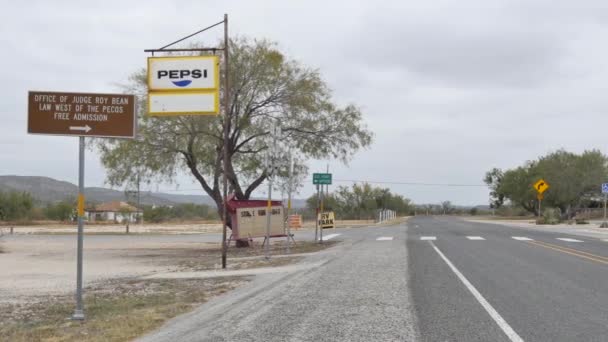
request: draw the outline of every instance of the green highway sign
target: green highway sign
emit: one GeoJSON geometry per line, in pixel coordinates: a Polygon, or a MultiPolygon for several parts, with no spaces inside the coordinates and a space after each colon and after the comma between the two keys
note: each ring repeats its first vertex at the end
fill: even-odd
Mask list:
{"type": "Polygon", "coordinates": [[[332,174],[328,173],[313,173],[313,184],[316,185],[331,185],[332,183],[332,174]]]}

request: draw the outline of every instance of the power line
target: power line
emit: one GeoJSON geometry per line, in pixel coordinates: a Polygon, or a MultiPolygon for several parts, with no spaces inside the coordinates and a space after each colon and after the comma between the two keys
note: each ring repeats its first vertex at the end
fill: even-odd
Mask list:
{"type": "Polygon", "coordinates": [[[410,182],[388,181],[380,181],[364,180],[342,179],[334,179],[334,181],[339,182],[367,183],[380,184],[405,185],[433,186],[461,187],[488,187],[484,184],[472,184],[450,183],[438,183],[416,182],[410,182]]]}
{"type": "MultiPolygon", "coordinates": [[[[488,187],[484,184],[476,184],[454,183],[431,183],[427,182],[395,181],[381,181],[354,179],[332,179],[336,182],[351,183],[363,183],[378,184],[401,185],[426,186],[463,187],[488,187]]],[[[200,191],[202,188],[196,188],[190,189],[184,188],[186,189],[174,189],[160,190],[160,192],[171,192],[194,191],[200,191]]],[[[309,181],[313,178],[308,178],[309,181]]]]}

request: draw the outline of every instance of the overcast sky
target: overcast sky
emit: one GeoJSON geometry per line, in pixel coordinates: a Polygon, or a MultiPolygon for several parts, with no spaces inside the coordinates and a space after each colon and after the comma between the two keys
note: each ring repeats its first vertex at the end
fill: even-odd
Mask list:
{"type": "MultiPolygon", "coordinates": [[[[365,121],[376,135],[372,147],[358,153],[348,166],[329,160],[334,179],[400,182],[481,184],[484,173],[493,167],[509,168],[561,147],[574,152],[595,148],[605,152],[608,103],[606,92],[608,79],[608,3],[604,1],[470,1],[466,0],[450,1],[180,1],[62,1],[13,1],[3,5],[0,14],[1,65],[0,79],[0,174],[41,175],[77,183],[77,138],[26,135],[27,90],[95,92],[116,92],[131,72],[145,66],[145,48],[156,48],[222,19],[224,13],[229,13],[231,34],[274,39],[285,53],[307,65],[319,69],[340,104],[355,103],[363,109],[365,121]]],[[[384,184],[419,203],[437,203],[446,199],[458,204],[487,204],[487,188],[384,184]]],[[[86,186],[103,186],[105,174],[96,154],[86,152],[86,186]]],[[[159,185],[159,190],[197,189],[190,176],[181,176],[177,185],[159,185]]],[[[311,171],[324,171],[328,161],[310,161],[311,171]]],[[[204,37],[205,41],[215,42],[221,32],[221,28],[204,37]]],[[[307,184],[299,197],[311,195],[313,187],[307,184]]]]}

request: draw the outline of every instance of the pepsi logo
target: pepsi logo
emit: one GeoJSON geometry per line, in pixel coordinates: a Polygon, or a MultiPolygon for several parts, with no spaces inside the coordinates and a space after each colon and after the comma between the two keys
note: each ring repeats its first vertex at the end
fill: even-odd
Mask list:
{"type": "Polygon", "coordinates": [[[157,73],[157,77],[159,80],[167,78],[177,87],[187,87],[192,84],[193,79],[207,78],[207,70],[195,69],[191,70],[159,70],[157,73]]]}

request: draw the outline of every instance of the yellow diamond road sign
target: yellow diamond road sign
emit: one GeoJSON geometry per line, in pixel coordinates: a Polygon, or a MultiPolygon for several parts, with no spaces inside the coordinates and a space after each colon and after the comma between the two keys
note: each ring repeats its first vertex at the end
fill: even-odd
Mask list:
{"type": "Polygon", "coordinates": [[[544,193],[549,187],[549,184],[542,179],[541,179],[534,184],[534,189],[540,194],[544,193]]]}

